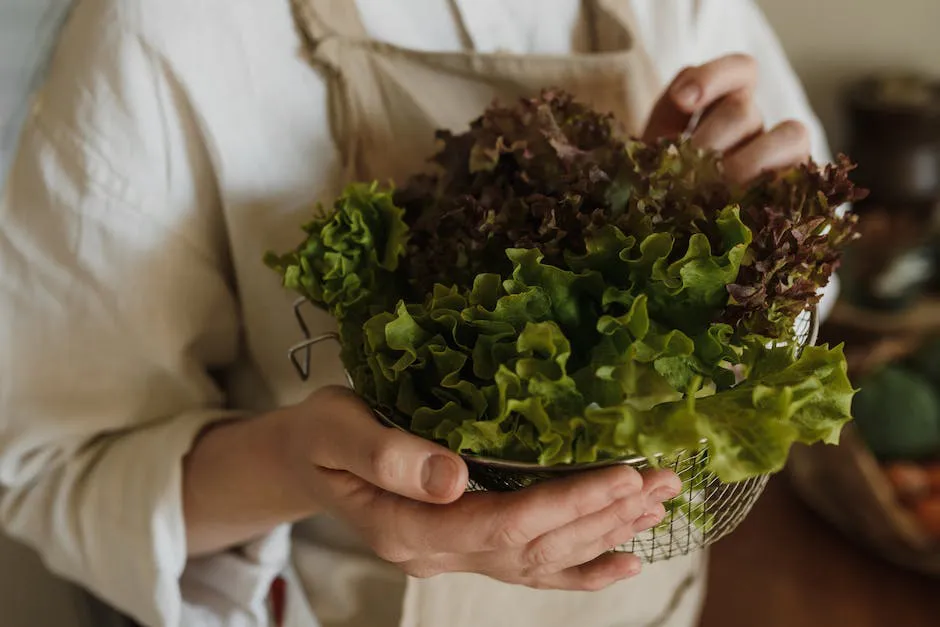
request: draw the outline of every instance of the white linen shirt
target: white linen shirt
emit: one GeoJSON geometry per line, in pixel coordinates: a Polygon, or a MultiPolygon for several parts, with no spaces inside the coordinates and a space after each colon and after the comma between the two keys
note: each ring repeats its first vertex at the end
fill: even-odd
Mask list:
{"type": "Polygon", "coordinates": [[[26,113],[25,105],[32,90],[36,87],[37,79],[41,77],[56,36],[71,4],[71,0],[3,0],[0,4],[0,186],[4,180],[9,162],[12,157],[21,124],[26,113]]]}
{"type": "MultiPolygon", "coordinates": [[[[297,401],[311,391],[292,371],[284,350],[299,338],[290,310],[292,299],[261,261],[264,251],[296,245],[311,200],[327,200],[337,192],[339,159],[328,128],[326,82],[304,61],[287,0],[82,0],[71,13],[45,83],[32,105],[0,210],[0,521],[9,534],[37,549],[55,573],[79,583],[146,626],[266,625],[265,598],[273,577],[287,571],[292,590],[316,594],[318,582],[343,570],[349,586],[356,585],[356,567],[304,558],[302,537],[292,541],[286,525],[254,543],[205,558],[188,561],[181,501],[181,461],[203,426],[297,401]]],[[[738,50],[756,56],[762,71],[757,97],[768,126],[787,118],[801,119],[812,130],[816,158],[828,159],[825,138],[774,35],[751,0],[632,0],[641,26],[639,34],[654,59],[664,85],[683,67],[738,50]]],[[[457,0],[456,5],[476,50],[527,53],[569,52],[580,0],[457,0]]],[[[446,0],[356,0],[370,35],[402,46],[440,51],[461,49],[461,32],[446,0]]],[[[322,359],[314,384],[343,382],[337,359],[322,359]]],[[[297,603],[289,605],[288,627],[312,627],[317,621],[297,603]]]]}

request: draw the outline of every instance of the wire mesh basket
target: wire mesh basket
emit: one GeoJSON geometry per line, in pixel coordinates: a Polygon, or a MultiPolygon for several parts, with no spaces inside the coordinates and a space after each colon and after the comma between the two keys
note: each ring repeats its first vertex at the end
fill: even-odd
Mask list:
{"type": "MultiPolygon", "coordinates": [[[[725,483],[707,469],[709,455],[707,441],[702,440],[696,449],[668,452],[656,456],[656,467],[671,470],[681,478],[683,488],[679,496],[666,504],[667,515],[661,524],[635,536],[633,540],[612,550],[634,554],[647,564],[691,553],[710,545],[732,532],[748,514],[766,487],[770,475],[761,475],[733,483],[725,483]]],[[[516,462],[465,454],[463,458],[467,464],[469,473],[468,491],[516,491],[546,480],[617,465],[626,465],[640,471],[653,467],[647,457],[635,456],[603,461],[546,466],[534,463],[516,462]]],[[[324,342],[340,342],[336,333],[312,334],[303,316],[304,298],[294,303],[294,313],[305,339],[289,349],[289,358],[302,380],[309,379],[313,348],[324,342]]],[[[815,309],[807,309],[796,320],[796,340],[800,349],[816,342],[818,331],[818,320],[815,309]]],[[[388,427],[406,431],[406,425],[397,420],[393,412],[384,408],[372,408],[376,418],[388,427]]]]}

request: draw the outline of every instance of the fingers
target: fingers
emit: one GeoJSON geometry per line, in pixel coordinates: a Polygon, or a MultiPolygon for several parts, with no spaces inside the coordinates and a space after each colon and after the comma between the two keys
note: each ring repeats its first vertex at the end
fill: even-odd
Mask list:
{"type": "MultiPolygon", "coordinates": [[[[449,554],[476,554],[493,551],[517,552],[544,535],[605,509],[625,499],[647,504],[673,498],[681,489],[681,483],[674,473],[659,471],[648,473],[645,478],[630,467],[619,466],[564,479],[556,479],[513,493],[468,494],[455,503],[443,508],[387,495],[345,499],[338,506],[348,518],[396,521],[394,525],[375,526],[370,533],[370,541],[377,552],[389,561],[406,561],[422,555],[449,554]]],[[[575,545],[593,540],[597,537],[586,536],[571,542],[575,545]]]]}
{"type": "Polygon", "coordinates": [[[722,98],[736,92],[750,93],[756,85],[758,74],[757,62],[748,55],[735,54],[722,57],[700,66],[688,68],[680,72],[654,107],[650,117],[644,137],[648,142],[663,137],[677,136],[686,130],[694,114],[707,108],[722,98]]]}
{"type": "Polygon", "coordinates": [[[500,515],[491,520],[483,546],[477,545],[477,549],[497,549],[521,547],[552,531],[606,509],[614,502],[639,500],[644,486],[642,476],[632,468],[620,466],[565,479],[550,481],[524,490],[513,499],[507,498],[500,515]]]}
{"type": "Polygon", "coordinates": [[[811,147],[809,132],[803,124],[795,121],[785,121],[745,145],[733,153],[725,155],[723,163],[726,178],[733,183],[744,184],[752,180],[765,171],[774,171],[789,168],[805,161],[810,157],[811,147]]]}
{"type": "MultiPolygon", "coordinates": [[[[663,510],[661,502],[677,495],[682,485],[676,475],[667,471],[648,473],[645,486],[638,473],[624,466],[591,473],[575,481],[557,480],[514,494],[470,494],[451,506],[430,511],[428,506],[417,506],[405,515],[401,508],[413,508],[408,502],[399,503],[397,511],[381,512],[383,520],[412,520],[391,526],[383,526],[373,544],[386,560],[390,556],[407,561],[421,556],[447,554],[465,556],[458,566],[463,570],[485,574],[502,573],[504,577],[525,572],[556,572],[568,566],[588,561],[614,545],[608,543],[627,533],[630,537],[644,524],[637,520],[650,513],[658,517],[663,510]]],[[[370,509],[377,512],[381,507],[373,504],[370,509]]]]}
{"type": "Polygon", "coordinates": [[[656,505],[661,509],[662,505],[651,503],[642,494],[632,498],[622,499],[602,511],[585,517],[542,536],[527,546],[520,557],[524,567],[523,573],[532,576],[550,574],[591,561],[613,548],[629,542],[638,531],[638,520],[648,514],[657,515],[656,505]]]}
{"type": "Polygon", "coordinates": [[[333,507],[340,515],[359,527],[376,553],[387,561],[402,563],[426,556],[443,554],[470,555],[497,550],[518,551],[543,534],[590,514],[600,511],[618,500],[640,492],[644,483],[639,473],[628,467],[620,466],[565,479],[554,480],[514,493],[472,493],[445,507],[423,503],[361,487],[335,500],[333,507]],[[375,525],[369,521],[394,521],[375,525]]]}
{"type": "Polygon", "coordinates": [[[730,150],[758,135],[763,129],[763,119],[756,104],[748,93],[743,90],[733,93],[720,101],[702,118],[691,136],[691,142],[696,148],[711,149],[722,153],[730,150]]]}
{"type": "MultiPolygon", "coordinates": [[[[484,573],[491,577],[507,583],[545,590],[596,591],[606,588],[615,583],[639,574],[642,565],[640,559],[634,555],[626,553],[606,552],[588,562],[546,575],[527,577],[510,574],[484,573]]],[[[400,565],[406,574],[416,578],[430,578],[446,572],[477,572],[457,566],[462,561],[454,556],[435,556],[400,565]]]]}
{"type": "Polygon", "coordinates": [[[752,91],[756,85],[758,77],[758,66],[753,57],[742,54],[732,54],[720,58],[700,66],[686,69],[677,76],[667,93],[676,107],[688,114],[709,106],[721,98],[736,91],[752,91]]]}
{"type": "MultiPolygon", "coordinates": [[[[649,530],[663,522],[667,514],[665,507],[662,503],[657,503],[651,507],[649,512],[646,513],[635,522],[633,529],[635,535],[649,530]]],[[[619,544],[613,544],[610,546],[619,546],[619,544]]]]}
{"type": "Polygon", "coordinates": [[[639,573],[640,561],[632,556],[616,557],[613,564],[602,558],[613,550],[628,543],[637,535],[660,523],[665,518],[665,509],[661,503],[650,503],[638,495],[635,499],[625,499],[596,514],[590,515],[568,527],[580,526],[578,533],[569,533],[570,529],[566,527],[550,542],[535,545],[522,552],[490,551],[469,556],[440,554],[402,564],[402,568],[411,576],[422,578],[431,577],[444,572],[471,572],[485,575],[507,582],[538,588],[554,588],[572,590],[592,590],[639,573]],[[648,511],[637,518],[636,511],[648,511]],[[582,537],[590,537],[591,541],[584,543],[582,537]],[[552,554],[559,550],[559,560],[552,554]],[[567,545],[568,541],[582,544],[567,545]]]}
{"type": "Polygon", "coordinates": [[[667,471],[656,471],[647,474],[644,489],[641,493],[620,500],[597,513],[586,516],[541,536],[527,546],[519,558],[528,574],[547,574],[588,562],[611,549],[631,541],[635,535],[649,529],[663,520],[665,512],[662,502],[676,496],[681,489],[681,483],[676,475],[667,471]]]}
{"type": "Polygon", "coordinates": [[[682,491],[682,481],[674,472],[667,470],[653,470],[647,471],[643,474],[644,492],[650,502],[661,503],[677,496],[682,491]]]}
{"type": "Polygon", "coordinates": [[[604,589],[617,582],[637,575],[641,569],[640,559],[634,555],[625,553],[606,553],[588,563],[576,566],[546,577],[537,579],[526,584],[539,589],[551,589],[575,591],[598,591],[604,589]]]}
{"type": "Polygon", "coordinates": [[[396,564],[413,576],[424,577],[443,572],[474,572],[523,585],[574,590],[600,589],[636,572],[640,563],[633,556],[603,556],[612,547],[624,543],[663,515],[662,501],[674,497],[682,487],[678,477],[668,471],[652,471],[642,474],[627,466],[618,466],[548,481],[514,493],[463,494],[467,480],[467,468],[459,457],[435,444],[380,425],[357,397],[341,389],[318,395],[310,420],[319,422],[310,431],[321,439],[310,444],[317,481],[330,511],[356,528],[380,558],[396,564]]]}
{"type": "Polygon", "coordinates": [[[383,426],[376,420],[369,407],[350,391],[337,389],[319,395],[314,419],[324,423],[314,431],[320,436],[310,443],[312,462],[320,468],[348,472],[381,489],[407,498],[429,503],[449,503],[460,497],[466,489],[468,478],[466,465],[460,457],[449,450],[425,439],[383,426]]]}
{"type": "Polygon", "coordinates": [[[806,127],[794,121],[785,122],[765,133],[762,119],[753,97],[758,78],[757,62],[748,55],[734,54],[719,58],[703,65],[682,70],[653,108],[644,138],[648,142],[664,137],[673,137],[686,132],[692,119],[700,115],[691,134],[691,141],[694,147],[722,152],[726,180],[736,184],[748,183],[763,172],[785,169],[807,160],[810,155],[810,139],[806,127]]]}

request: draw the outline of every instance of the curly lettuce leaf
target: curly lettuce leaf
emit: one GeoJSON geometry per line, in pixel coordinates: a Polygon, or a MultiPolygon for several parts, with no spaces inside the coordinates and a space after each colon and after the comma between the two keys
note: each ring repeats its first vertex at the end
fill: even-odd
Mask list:
{"type": "Polygon", "coordinates": [[[839,265],[845,248],[857,238],[857,216],[844,211],[845,205],[865,198],[867,191],[856,188],[848,177],[854,167],[844,155],[824,168],[810,162],[782,174],[767,174],[741,193],[742,217],[755,236],[739,275],[728,287],[732,300],[722,319],[749,332],[777,338],[791,337],[794,321],[803,310],[818,303],[821,288],[826,286],[839,265]]]}
{"type": "Polygon", "coordinates": [[[350,184],[335,202],[330,213],[305,225],[306,238],[296,249],[284,255],[268,252],[264,262],[282,276],[284,286],[300,294],[341,321],[348,317],[368,311],[372,307],[386,307],[395,282],[393,277],[408,242],[409,230],[404,220],[404,210],[395,205],[391,192],[379,190],[377,183],[367,184],[350,184]]]}
{"type": "Polygon", "coordinates": [[[399,303],[394,313],[380,313],[365,324],[367,354],[377,393],[376,403],[395,410],[414,433],[441,442],[459,452],[552,465],[642,454],[655,461],[660,453],[697,448],[704,438],[709,442],[709,468],[727,482],[780,469],[793,442],[832,442],[848,418],[853,391],[847,379],[841,349],[807,347],[798,358],[792,346],[774,344],[760,335],[746,339],[740,353],[728,348],[729,326],[714,323],[695,338],[650,319],[647,296],[641,293],[624,313],[597,317],[595,330],[600,339],[582,349],[572,342],[555,319],[550,296],[533,286],[518,294],[511,280],[499,285],[496,277],[481,276],[470,293],[438,285],[423,305],[399,303]],[[736,386],[722,385],[714,375],[732,362],[744,364],[749,379],[736,386]]]}
{"type": "MultiPolygon", "coordinates": [[[[833,349],[809,346],[797,360],[774,372],[766,372],[758,379],[704,398],[691,395],[683,401],[663,404],[653,408],[644,416],[636,435],[637,448],[645,454],[691,446],[696,438],[707,438],[709,450],[708,468],[724,482],[739,481],[759,474],[779,471],[785,464],[790,447],[797,442],[812,444],[818,442],[837,443],[843,426],[851,419],[851,401],[855,392],[848,379],[841,346],[833,349]]],[[[774,360],[777,365],[784,365],[786,357],[774,360]]]]}
{"type": "Polygon", "coordinates": [[[605,286],[600,273],[589,271],[577,273],[542,263],[543,255],[539,250],[511,249],[505,252],[513,264],[512,276],[504,282],[504,288],[509,295],[541,292],[546,296],[551,306],[551,316],[577,343],[592,343],[595,336],[594,328],[598,317],[596,302],[601,299],[605,286]]]}

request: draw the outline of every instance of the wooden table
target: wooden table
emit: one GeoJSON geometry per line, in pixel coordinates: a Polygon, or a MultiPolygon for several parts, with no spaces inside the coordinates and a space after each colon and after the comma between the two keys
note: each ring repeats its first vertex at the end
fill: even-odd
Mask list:
{"type": "Polygon", "coordinates": [[[845,538],[805,507],[791,490],[784,475],[773,478],[752,513],[735,533],[717,543],[712,550],[710,588],[701,627],[940,627],[940,580],[908,572],[872,556],[845,538]]]}

